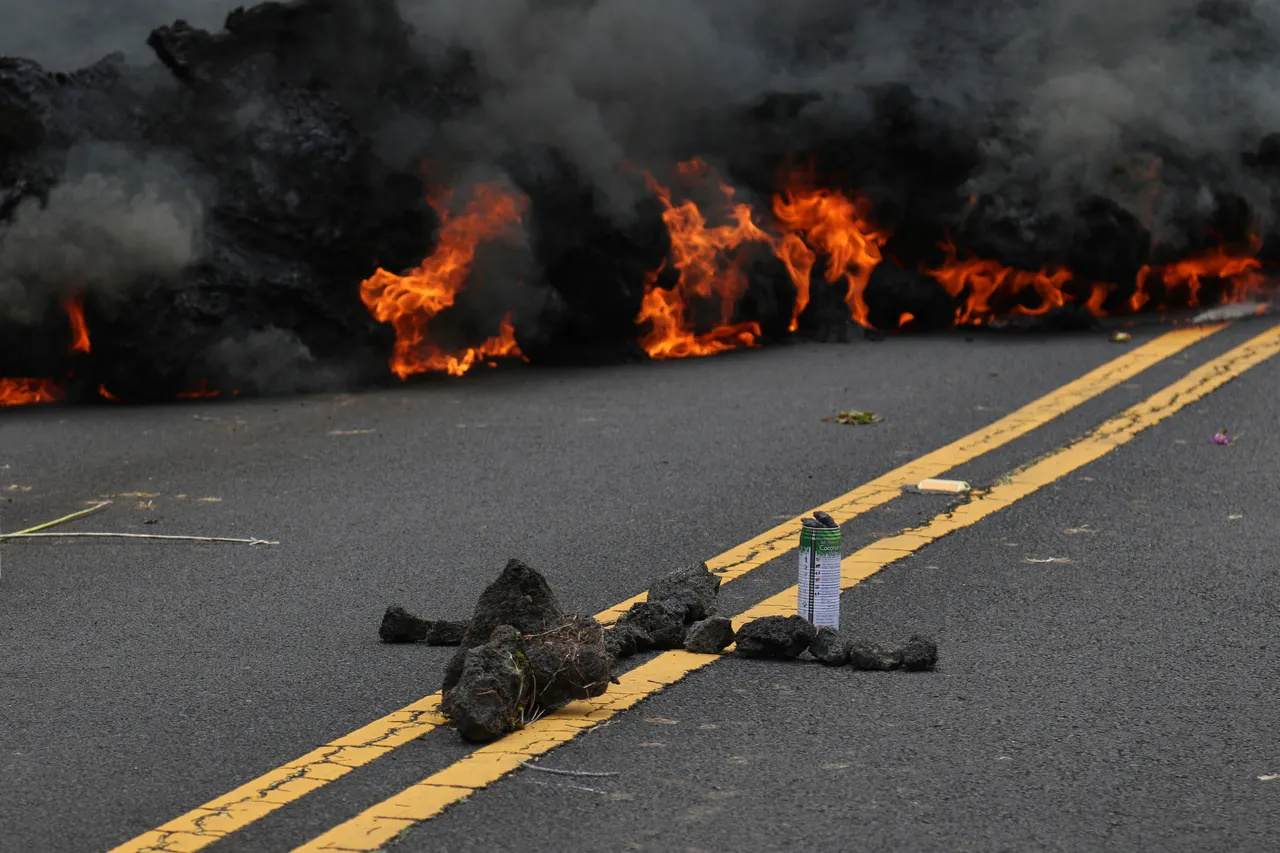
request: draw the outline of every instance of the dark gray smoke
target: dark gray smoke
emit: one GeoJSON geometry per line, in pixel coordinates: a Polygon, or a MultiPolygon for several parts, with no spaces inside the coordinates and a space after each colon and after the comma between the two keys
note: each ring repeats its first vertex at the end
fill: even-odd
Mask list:
{"type": "MultiPolygon", "coordinates": [[[[424,35],[424,48],[459,44],[472,52],[484,81],[480,106],[449,125],[431,144],[438,160],[495,156],[519,143],[544,143],[561,148],[626,211],[635,185],[618,181],[617,164],[623,160],[660,163],[691,156],[692,125],[769,91],[818,92],[824,100],[813,108],[864,118],[863,88],[886,83],[906,84],[917,94],[946,105],[955,134],[980,138],[984,160],[966,191],[982,192],[1013,182],[1035,180],[1045,209],[1059,208],[1083,193],[1109,196],[1136,216],[1151,215],[1143,177],[1152,167],[1151,148],[1209,160],[1225,183],[1250,200],[1263,201],[1263,191],[1239,170],[1238,155],[1279,126],[1280,6],[1265,0],[986,0],[945,4],[930,0],[649,0],[401,0],[403,15],[424,35]]],[[[135,0],[114,4],[6,0],[0,53],[29,56],[54,68],[76,68],[116,49],[146,59],[143,39],[153,25],[180,17],[216,31],[233,0],[135,0]]],[[[384,143],[397,152],[413,148],[404,137],[425,130],[401,119],[384,143]]]]}
{"type": "Polygon", "coordinates": [[[34,197],[23,200],[16,208],[8,227],[0,232],[0,313],[19,322],[33,322],[41,315],[51,293],[62,296],[91,292],[117,302],[129,296],[129,289],[153,276],[174,276],[199,257],[203,207],[193,181],[185,175],[184,167],[162,152],[133,152],[118,145],[84,144],[70,150],[62,182],[52,188],[45,203],[34,197]]]}
{"type": "Polygon", "coordinates": [[[690,125],[768,92],[813,92],[824,98],[816,107],[855,122],[868,118],[861,90],[881,84],[907,84],[915,94],[949,107],[946,117],[957,137],[978,138],[985,158],[966,191],[991,191],[1011,181],[1035,180],[1045,208],[1061,207],[1082,193],[1109,196],[1139,218],[1148,215],[1148,192],[1141,176],[1152,168],[1151,148],[1210,160],[1232,188],[1258,203],[1265,192],[1239,170],[1239,154],[1280,126],[1280,90],[1276,90],[1280,7],[1265,0],[1202,2],[1195,0],[1057,0],[951,3],[899,0],[849,3],[826,0],[682,0],[567,2],[525,0],[406,0],[406,13],[423,31],[472,50],[488,83],[481,108],[453,124],[446,135],[460,149],[475,152],[529,140],[560,145],[600,184],[608,187],[622,157],[665,162],[692,156],[690,125]]]}

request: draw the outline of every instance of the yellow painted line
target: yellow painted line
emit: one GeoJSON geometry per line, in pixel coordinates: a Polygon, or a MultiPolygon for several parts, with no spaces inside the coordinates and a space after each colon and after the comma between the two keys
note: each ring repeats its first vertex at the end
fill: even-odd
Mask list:
{"type": "MultiPolygon", "coordinates": [[[[108,853],[172,853],[196,851],[368,763],[396,747],[426,734],[443,723],[438,711],[440,696],[437,692],[312,751],[119,846],[108,853]]],[[[825,510],[842,524],[901,495],[901,487],[938,475],[1008,443],[1226,327],[1225,323],[1175,329],[1129,351],[975,432],[874,479],[804,514],[825,510]]],[[[797,547],[795,532],[802,516],[798,516],[707,561],[727,583],[797,547]]],[[[596,614],[599,621],[608,625],[646,594],[642,593],[596,614]]]]}
{"type": "MultiPolygon", "coordinates": [[[[902,488],[939,475],[1007,444],[1131,378],[1159,362],[1225,328],[1226,323],[1174,329],[1056,389],[987,426],[874,479],[802,515],[797,516],[707,561],[708,566],[727,582],[765,564],[796,547],[796,530],[804,516],[826,510],[840,525],[901,495],[902,488]]],[[[597,618],[601,623],[610,624],[635,603],[645,600],[646,593],[641,593],[602,612],[597,618]]]]}
{"type": "MultiPolygon", "coordinates": [[[[574,739],[580,734],[720,658],[670,650],[628,672],[600,698],[575,703],[473,753],[299,847],[292,853],[363,853],[380,850],[401,833],[432,818],[530,760],[574,739]]],[[[847,590],[892,563],[950,533],[972,525],[1045,486],[1094,461],[1280,351],[1280,326],[1275,326],[1242,345],[1196,369],[1182,379],[1123,412],[1055,454],[1015,471],[988,491],[921,526],[876,542],[842,559],[842,590],[847,590]]],[[[789,615],[796,612],[797,586],[793,586],[736,616],[735,627],[767,615],[789,615]]]]}

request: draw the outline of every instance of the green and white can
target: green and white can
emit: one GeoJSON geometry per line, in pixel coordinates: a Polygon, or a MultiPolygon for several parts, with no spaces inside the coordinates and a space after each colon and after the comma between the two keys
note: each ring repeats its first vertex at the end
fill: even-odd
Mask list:
{"type": "Polygon", "coordinates": [[[798,613],[817,627],[839,628],[842,541],[840,528],[820,528],[802,527],[800,535],[799,566],[799,590],[798,613]]]}

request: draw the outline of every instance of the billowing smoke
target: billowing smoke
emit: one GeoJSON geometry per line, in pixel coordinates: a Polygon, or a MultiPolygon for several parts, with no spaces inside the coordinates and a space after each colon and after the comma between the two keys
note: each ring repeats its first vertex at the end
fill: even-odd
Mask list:
{"type": "Polygon", "coordinates": [[[127,299],[130,290],[154,277],[174,276],[198,258],[203,211],[195,186],[175,163],[156,151],[136,154],[116,145],[88,144],[70,149],[63,179],[48,192],[47,199],[25,198],[16,205],[10,224],[0,234],[0,312],[19,322],[33,323],[43,311],[50,293],[63,297],[93,293],[109,304],[127,299]]]}

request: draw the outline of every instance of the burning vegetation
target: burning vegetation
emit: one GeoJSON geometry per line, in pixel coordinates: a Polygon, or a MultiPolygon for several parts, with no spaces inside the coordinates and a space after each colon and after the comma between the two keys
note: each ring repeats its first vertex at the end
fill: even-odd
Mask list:
{"type": "MultiPolygon", "coordinates": [[[[93,398],[111,401],[182,399],[307,387],[309,376],[350,384],[431,373],[456,376],[509,359],[535,363],[707,356],[791,338],[844,341],[854,332],[911,332],[1006,323],[1079,327],[1101,318],[1201,307],[1263,297],[1280,254],[1270,197],[1280,198],[1280,134],[1243,141],[1230,168],[1136,139],[1128,195],[1076,186],[1066,191],[1037,177],[989,181],[991,140],[909,85],[855,87],[860,109],[832,117],[837,92],[757,92],[717,108],[712,129],[691,124],[665,147],[679,153],[586,165],[579,150],[491,134],[478,146],[464,131],[488,127],[495,83],[462,44],[426,51],[391,0],[295,0],[234,11],[218,35],[177,23],[153,31],[147,42],[161,65],[140,70],[111,57],[76,73],[50,73],[29,60],[0,58],[0,116],[13,131],[0,140],[0,377],[0,406],[93,398]],[[135,177],[109,193],[102,178],[131,170],[135,177]],[[77,189],[73,205],[59,201],[65,187],[77,189]]],[[[1216,33],[1251,24],[1195,11],[1195,25],[1216,33]]]]}

